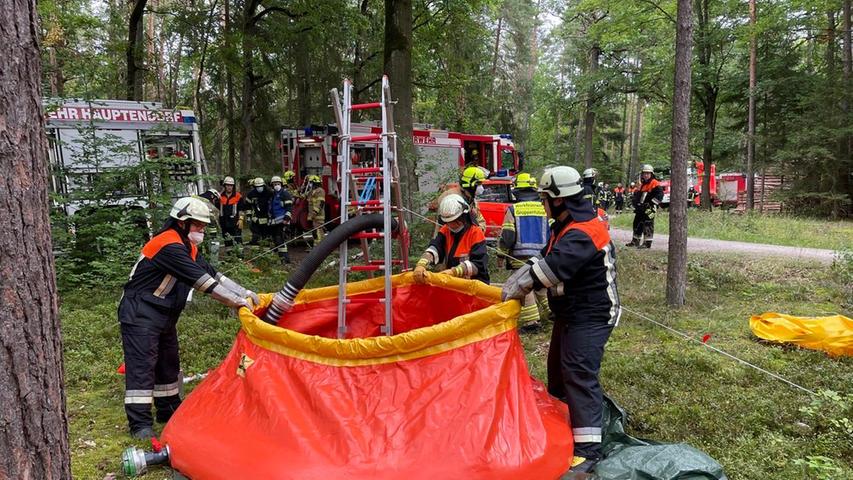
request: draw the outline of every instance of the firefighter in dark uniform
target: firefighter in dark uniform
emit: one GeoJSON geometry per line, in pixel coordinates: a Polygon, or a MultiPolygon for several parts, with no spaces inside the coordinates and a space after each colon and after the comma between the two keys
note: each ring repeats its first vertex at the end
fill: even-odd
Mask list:
{"type": "Polygon", "coordinates": [[[269,213],[271,233],[275,250],[284,264],[289,264],[290,260],[287,242],[286,227],[291,223],[293,203],[293,199],[288,190],[283,187],[282,180],[279,176],[272,176],[270,183],[273,188],[273,194],[270,202],[269,213]]]}
{"type": "Polygon", "coordinates": [[[235,244],[239,247],[242,245],[242,226],[240,220],[240,211],[245,209],[245,205],[241,193],[236,191],[234,177],[226,176],[222,182],[223,190],[220,195],[219,207],[220,211],[219,221],[224,241],[224,245],[229,247],[235,244]]]}
{"type": "Polygon", "coordinates": [[[633,236],[631,241],[625,245],[641,248],[651,248],[654,232],[654,220],[657,209],[661,203],[663,198],[663,189],[655,177],[653,167],[648,164],[642,166],[641,175],[641,186],[634,192],[633,203],[635,210],[635,217],[633,223],[633,236]]]}
{"type": "Polygon", "coordinates": [[[583,181],[582,186],[584,194],[584,198],[588,199],[597,209],[599,202],[599,197],[600,189],[595,182],[598,172],[595,168],[588,168],[583,171],[583,181]]]}
{"type": "Polygon", "coordinates": [[[131,435],[135,438],[146,439],[153,437],[151,405],[156,406],[156,420],[165,424],[181,403],[180,392],[181,382],[176,324],[185,305],[191,289],[207,294],[228,307],[237,308],[259,303],[257,295],[217,272],[199,255],[197,246],[203,242],[205,228],[210,221],[208,207],[198,198],[187,197],[177,200],[163,229],[144,246],[124,288],[118,311],[126,371],[125,376],[126,387],[124,402],[131,435]]]}
{"type": "Polygon", "coordinates": [[[261,240],[270,237],[269,224],[269,212],[270,202],[272,198],[272,190],[265,185],[264,179],[259,177],[254,179],[252,183],[253,189],[246,194],[246,200],[250,213],[251,220],[250,227],[252,238],[249,245],[258,245],[261,240]]]}
{"type": "Polygon", "coordinates": [[[490,280],[489,276],[485,234],[478,226],[472,224],[469,207],[462,196],[457,194],[450,194],[444,198],[439,206],[439,216],[443,224],[435,238],[431,241],[427,249],[418,262],[414,272],[414,280],[419,283],[425,283],[428,267],[432,265],[444,264],[445,269],[441,273],[463,278],[476,279],[488,284],[490,280]]]}
{"type": "MultiPolygon", "coordinates": [[[[518,173],[514,179],[512,192],[516,200],[515,204],[509,206],[505,214],[498,244],[498,251],[506,257],[507,269],[514,271],[522,267],[529,258],[537,256],[546,245],[549,235],[549,225],[546,212],[536,190],[536,180],[528,173],[518,173]]],[[[544,297],[531,292],[524,299],[519,317],[519,324],[523,332],[535,332],[541,327],[538,303],[546,303],[544,297]]],[[[543,309],[548,308],[543,304],[543,309]]]]}
{"type": "Polygon", "coordinates": [[[624,205],[625,197],[625,190],[622,184],[620,182],[613,191],[615,200],[615,209],[617,214],[622,213],[624,205]]]}
{"type": "Polygon", "coordinates": [[[542,250],[541,255],[530,260],[507,280],[501,293],[504,299],[521,299],[534,289],[547,288],[550,308],[555,322],[548,355],[548,392],[568,404],[574,443],[572,471],[591,472],[601,456],[602,422],[602,391],[599,381],[599,372],[606,342],[622,314],[617,291],[615,250],[605,222],[584,195],[580,175],[572,167],[560,166],[546,171],[538,187],[550,219],[554,220],[548,245],[542,250]]]}

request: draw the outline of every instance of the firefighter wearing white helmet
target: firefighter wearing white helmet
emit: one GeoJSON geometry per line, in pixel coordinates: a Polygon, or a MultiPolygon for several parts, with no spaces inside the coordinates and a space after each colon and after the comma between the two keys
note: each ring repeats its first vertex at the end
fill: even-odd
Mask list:
{"type": "Polygon", "coordinates": [[[551,338],[547,364],[549,393],[568,403],[574,440],[572,471],[590,472],[601,455],[602,421],[602,392],[599,380],[599,371],[605,345],[613,328],[618,322],[621,312],[616,283],[615,249],[610,237],[606,222],[584,195],[581,177],[573,167],[561,166],[546,171],[538,189],[549,217],[553,220],[550,239],[539,257],[534,257],[505,282],[502,292],[503,299],[521,299],[534,290],[547,289],[549,305],[555,322],[551,338]]]}
{"type": "Polygon", "coordinates": [[[583,173],[583,185],[585,197],[591,201],[594,206],[598,207],[598,204],[600,189],[596,184],[596,178],[599,172],[594,168],[586,168],[583,173]]]}
{"type": "Polygon", "coordinates": [[[234,178],[230,176],[226,176],[222,182],[223,189],[220,193],[219,202],[219,221],[224,241],[225,246],[230,247],[236,243],[238,249],[242,247],[242,229],[240,219],[240,212],[246,210],[247,206],[240,192],[236,191],[234,178]]]}
{"type": "Polygon", "coordinates": [[[271,233],[269,227],[269,210],[273,192],[270,188],[266,187],[263,178],[257,177],[252,181],[253,189],[246,194],[246,199],[249,209],[248,219],[250,220],[250,230],[253,235],[249,245],[258,245],[262,239],[271,238],[271,233]]]}
{"type": "MultiPolygon", "coordinates": [[[[527,172],[517,173],[514,179],[512,192],[516,202],[506,208],[498,244],[499,256],[505,256],[507,269],[513,271],[523,267],[528,259],[537,256],[546,245],[549,237],[549,226],[546,212],[536,190],[537,184],[536,179],[527,172]]],[[[539,303],[543,309],[547,311],[547,300],[544,294],[537,295],[531,292],[524,299],[519,317],[520,331],[525,332],[534,332],[541,328],[539,303]]]]}
{"type": "Polygon", "coordinates": [[[640,179],[642,184],[635,192],[632,200],[635,210],[635,217],[633,223],[633,239],[625,245],[640,248],[651,248],[654,234],[654,220],[656,212],[663,199],[663,188],[655,177],[653,165],[644,164],[641,169],[640,179]]]}
{"type": "Polygon", "coordinates": [[[126,386],[124,404],[131,434],[134,438],[148,439],[154,436],[151,406],[156,406],[156,420],[165,424],[181,403],[179,392],[181,380],[176,325],[192,288],[232,308],[248,307],[259,302],[257,295],[216,271],[199,252],[197,246],[202,243],[206,226],[211,222],[208,207],[198,198],[186,197],[178,200],[171,209],[169,217],[160,231],[144,246],[124,288],[118,311],[124,356],[126,386]]]}
{"type": "Polygon", "coordinates": [[[443,264],[444,268],[440,273],[462,278],[475,279],[489,284],[488,261],[484,231],[471,223],[469,205],[460,194],[450,194],[445,196],[438,208],[439,216],[443,224],[418,262],[414,272],[414,280],[419,283],[427,283],[427,269],[433,265],[443,264]]]}
{"type": "MultiPolygon", "coordinates": [[[[486,172],[483,168],[476,166],[468,166],[460,174],[458,186],[454,185],[448,186],[441,194],[436,201],[436,204],[440,205],[444,198],[449,195],[454,194],[462,196],[465,201],[469,206],[469,214],[471,218],[471,223],[478,226],[485,232],[486,230],[486,222],[477,205],[476,197],[484,191],[482,184],[486,177],[486,172]]],[[[438,227],[435,228],[434,234],[438,233],[438,227]]]]}

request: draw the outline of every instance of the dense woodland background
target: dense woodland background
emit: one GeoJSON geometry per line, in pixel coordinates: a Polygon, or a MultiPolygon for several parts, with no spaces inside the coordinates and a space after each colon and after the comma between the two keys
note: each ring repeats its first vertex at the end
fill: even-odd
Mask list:
{"type": "MultiPolygon", "coordinates": [[[[279,129],[333,121],[327,93],[346,76],[354,80],[357,100],[377,99],[380,74],[391,73],[393,94],[401,96],[396,118],[454,130],[513,134],[533,171],[551,163],[598,167],[610,182],[629,180],[641,163],[670,166],[676,0],[323,0],[44,0],[40,2],[44,93],[53,96],[150,100],[195,108],[204,137],[204,150],[211,169],[217,173],[269,174],[277,170],[279,129]]],[[[749,43],[757,38],[757,65],[754,172],[784,175],[791,188],[785,192],[788,211],[837,216],[850,215],[853,134],[850,21],[850,0],[758,0],[756,25],[750,26],[747,0],[695,0],[690,153],[693,160],[717,163],[718,171],[746,171],[749,43]]]]}

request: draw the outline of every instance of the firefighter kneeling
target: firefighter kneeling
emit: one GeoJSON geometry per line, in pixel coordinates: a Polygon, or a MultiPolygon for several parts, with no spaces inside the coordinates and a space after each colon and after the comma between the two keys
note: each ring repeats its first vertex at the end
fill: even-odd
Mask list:
{"type": "Polygon", "coordinates": [[[580,176],[572,167],[561,166],[545,171],[538,190],[543,199],[548,216],[554,220],[548,245],[541,251],[542,257],[533,257],[505,282],[502,294],[503,299],[523,299],[529,292],[542,288],[548,288],[548,299],[554,322],[547,363],[549,394],[568,403],[574,443],[572,471],[590,472],[601,455],[602,423],[602,391],[599,381],[599,372],[605,345],[621,314],[621,309],[617,292],[615,251],[605,221],[598,216],[590,201],[585,199],[580,176]]]}
{"type": "Polygon", "coordinates": [[[414,280],[419,283],[425,283],[427,274],[427,267],[434,264],[444,263],[446,269],[441,272],[453,276],[479,280],[488,284],[490,280],[489,275],[485,236],[483,230],[471,224],[470,208],[461,195],[451,194],[443,198],[439,206],[439,215],[443,223],[437,235],[430,243],[426,251],[418,262],[414,272],[414,280]]]}
{"type": "Polygon", "coordinates": [[[157,421],[165,424],[181,403],[180,392],[181,382],[176,325],[191,289],[207,294],[224,305],[234,308],[250,306],[247,298],[256,304],[260,301],[255,293],[244,288],[215,270],[199,255],[197,246],[203,242],[205,228],[210,222],[210,214],[207,206],[198,198],[182,198],[175,203],[162,230],[144,246],[125,286],[118,310],[126,370],[125,376],[126,386],[124,402],[131,434],[134,438],[147,439],[153,437],[151,405],[155,404],[157,421]]]}

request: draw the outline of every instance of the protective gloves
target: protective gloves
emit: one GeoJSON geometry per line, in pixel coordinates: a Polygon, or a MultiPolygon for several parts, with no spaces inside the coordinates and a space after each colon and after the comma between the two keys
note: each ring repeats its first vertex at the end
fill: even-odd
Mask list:
{"type": "Polygon", "coordinates": [[[253,305],[260,305],[260,299],[256,293],[243,287],[224,275],[219,274],[217,280],[221,285],[243,298],[249,298],[253,303],[253,305]]]}
{"type": "Polygon", "coordinates": [[[503,302],[510,299],[523,299],[529,292],[533,290],[533,278],[531,274],[531,264],[527,263],[514,272],[503,285],[501,297],[503,302]]]}
{"type": "Polygon", "coordinates": [[[221,303],[231,308],[238,309],[241,307],[251,308],[251,306],[247,301],[246,297],[241,296],[221,284],[216,285],[210,293],[211,297],[221,303]]]}
{"type": "Polygon", "coordinates": [[[418,261],[414,271],[414,279],[416,283],[421,284],[425,284],[427,281],[427,272],[426,268],[429,263],[428,259],[422,258],[418,261]]]}
{"type": "Polygon", "coordinates": [[[653,219],[655,217],[656,209],[654,206],[650,206],[645,210],[645,214],[649,219],[653,219]]]}

